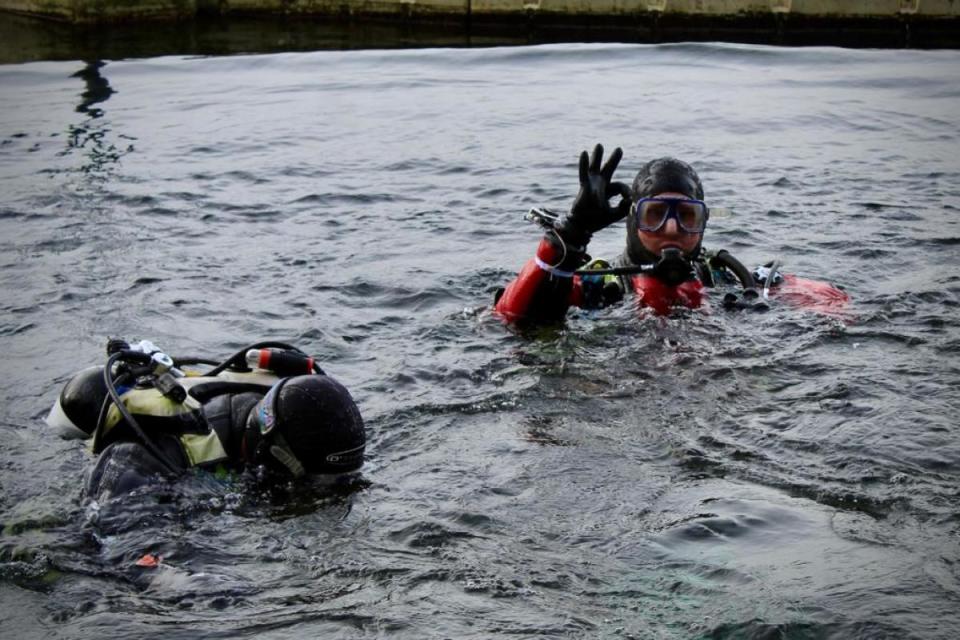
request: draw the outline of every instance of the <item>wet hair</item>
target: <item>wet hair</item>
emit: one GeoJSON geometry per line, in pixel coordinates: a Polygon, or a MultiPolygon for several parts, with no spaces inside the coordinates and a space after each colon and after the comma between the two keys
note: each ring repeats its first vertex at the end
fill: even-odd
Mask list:
{"type": "MultiPolygon", "coordinates": [[[[699,177],[695,170],[687,163],[671,157],[664,157],[649,161],[638,172],[633,182],[631,190],[631,198],[634,203],[642,198],[651,197],[668,192],[680,193],[690,198],[701,200],[704,198],[704,191],[699,177]]],[[[635,264],[646,264],[658,262],[659,258],[644,247],[637,232],[636,216],[630,214],[627,219],[626,256],[629,262],[635,264]]],[[[701,247],[699,242],[692,254],[687,258],[694,258],[700,253],[701,247]]]]}

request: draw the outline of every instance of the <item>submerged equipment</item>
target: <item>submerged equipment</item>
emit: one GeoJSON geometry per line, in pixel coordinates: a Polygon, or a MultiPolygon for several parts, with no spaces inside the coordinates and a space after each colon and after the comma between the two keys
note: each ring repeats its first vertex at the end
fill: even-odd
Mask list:
{"type": "Polygon", "coordinates": [[[733,293],[727,293],[722,300],[724,308],[729,309],[759,311],[769,311],[769,299],[771,287],[777,286],[785,280],[779,270],[781,265],[780,260],[775,260],[757,268],[750,274],[757,285],[745,289],[740,295],[733,293]],[[761,290],[756,288],[762,285],[761,290]]]}
{"type": "Polygon", "coordinates": [[[756,288],[749,288],[743,290],[739,295],[732,292],[725,294],[722,300],[722,304],[725,309],[732,310],[766,311],[770,309],[766,298],[761,298],[761,295],[756,288]]]}

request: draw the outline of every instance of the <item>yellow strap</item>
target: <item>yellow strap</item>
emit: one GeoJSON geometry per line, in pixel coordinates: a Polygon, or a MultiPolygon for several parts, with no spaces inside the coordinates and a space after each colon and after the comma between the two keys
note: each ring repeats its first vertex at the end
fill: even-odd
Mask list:
{"type": "MultiPolygon", "coordinates": [[[[140,415],[162,417],[174,416],[193,411],[199,408],[199,403],[190,396],[182,403],[178,403],[166,397],[158,390],[154,388],[146,389],[132,389],[121,395],[121,399],[128,411],[135,416],[140,415]]],[[[115,404],[111,403],[107,415],[104,432],[108,432],[112,428],[123,418],[115,404]]]]}
{"type": "Polygon", "coordinates": [[[228,457],[215,431],[209,433],[204,435],[196,434],[184,434],[179,437],[184,450],[192,466],[211,463],[226,459],[228,457]]]}

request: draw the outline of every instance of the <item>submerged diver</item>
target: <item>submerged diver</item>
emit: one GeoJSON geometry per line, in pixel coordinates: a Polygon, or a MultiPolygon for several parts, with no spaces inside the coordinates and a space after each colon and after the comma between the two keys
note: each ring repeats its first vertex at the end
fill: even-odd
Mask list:
{"type": "Polygon", "coordinates": [[[298,349],[279,343],[261,343],[247,348],[210,370],[190,373],[188,366],[216,364],[202,359],[171,359],[146,340],[133,346],[121,341],[110,341],[107,365],[88,368],[75,375],[64,387],[47,420],[49,424],[85,438],[92,438],[92,451],[100,456],[87,478],[86,494],[101,499],[128,492],[160,478],[173,478],[193,468],[222,472],[258,469],[263,477],[284,480],[317,473],[334,482],[356,472],[362,465],[366,439],[363,420],[349,392],[298,349]]]}
{"type": "Polygon", "coordinates": [[[776,261],[751,272],[726,251],[708,252],[701,245],[710,212],[699,176],[689,164],[673,158],[651,160],[640,169],[631,187],[611,180],[623,154],[618,147],[602,167],[603,147],[598,144],[590,157],[582,151],[579,164],[580,188],[569,213],[561,218],[543,210],[532,209],[531,215],[547,229],[534,258],[526,263],[514,281],[496,293],[495,310],[509,322],[542,324],[561,321],[571,305],[586,308],[600,308],[620,301],[631,291],[638,305],[662,315],[677,307],[698,308],[705,302],[705,287],[741,284],[742,294],[727,293],[722,303],[728,308],[765,310],[770,293],[795,304],[822,311],[836,310],[849,300],[846,294],[830,285],[780,273],[776,261]],[[586,251],[592,234],[627,217],[626,251],[611,264],[601,260],[591,260],[586,251]],[[620,195],[619,204],[611,207],[610,200],[620,195]]]}

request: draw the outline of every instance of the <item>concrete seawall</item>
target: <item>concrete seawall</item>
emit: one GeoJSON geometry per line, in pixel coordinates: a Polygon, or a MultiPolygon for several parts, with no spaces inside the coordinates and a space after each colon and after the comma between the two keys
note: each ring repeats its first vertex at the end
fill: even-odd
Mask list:
{"type": "Polygon", "coordinates": [[[722,41],[791,45],[833,45],[863,47],[960,47],[960,0],[0,0],[0,12],[49,19],[87,31],[100,25],[124,23],[131,27],[158,21],[184,20],[196,24],[259,20],[267,30],[276,28],[268,23],[282,21],[281,31],[297,32],[319,22],[326,25],[389,23],[412,29],[430,25],[471,38],[520,39],[530,43],[568,41],[666,42],[671,41],[722,41]]]}
{"type": "Polygon", "coordinates": [[[433,16],[464,17],[490,16],[526,18],[532,15],[563,17],[606,18],[658,15],[663,17],[742,18],[749,16],[776,15],[815,18],[849,19],[960,18],[960,0],[0,0],[0,10],[78,22],[123,21],[156,18],[187,18],[199,15],[257,14],[274,15],[335,15],[397,17],[433,16]]]}

